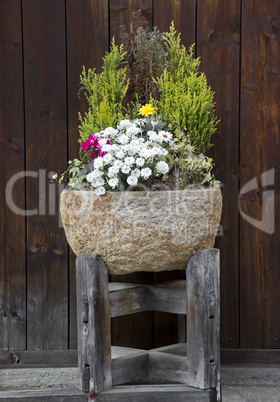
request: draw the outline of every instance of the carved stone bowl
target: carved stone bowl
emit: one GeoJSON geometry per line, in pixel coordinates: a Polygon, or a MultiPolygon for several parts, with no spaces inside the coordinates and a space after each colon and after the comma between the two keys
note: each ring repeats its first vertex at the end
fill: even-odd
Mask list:
{"type": "Polygon", "coordinates": [[[138,271],[156,271],[185,269],[190,256],[199,249],[212,248],[219,228],[222,208],[222,197],[220,189],[199,187],[184,190],[143,192],[139,191],[115,192],[108,192],[102,196],[96,196],[94,192],[89,190],[64,190],[61,195],[61,215],[68,243],[76,255],[85,254],[96,254],[104,260],[111,274],[125,274],[138,271]]]}

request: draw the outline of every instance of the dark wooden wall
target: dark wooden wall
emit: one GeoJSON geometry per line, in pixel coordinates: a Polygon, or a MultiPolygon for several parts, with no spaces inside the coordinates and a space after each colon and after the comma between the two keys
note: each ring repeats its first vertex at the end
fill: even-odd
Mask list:
{"type": "MultiPolygon", "coordinates": [[[[59,225],[58,204],[59,187],[49,183],[49,174],[59,169],[64,171],[68,160],[78,155],[78,111],[85,111],[85,100],[78,98],[79,76],[83,66],[101,68],[103,55],[108,50],[112,35],[118,40],[120,24],[128,23],[131,12],[140,8],[152,26],[156,25],[162,30],[167,30],[173,19],[186,47],[196,42],[196,54],[201,57],[201,67],[216,93],[217,113],[221,121],[213,139],[215,146],[211,153],[215,157],[217,177],[223,182],[224,208],[222,222],[223,234],[216,242],[221,251],[221,296],[222,326],[221,339],[223,348],[280,348],[280,321],[277,316],[280,309],[279,224],[279,185],[278,164],[279,160],[280,88],[280,0],[274,0],[63,0],[0,0],[0,182],[1,188],[0,197],[0,349],[8,350],[43,349],[76,349],[76,341],[74,256],[68,249],[63,230],[59,225]],[[267,233],[250,224],[239,214],[238,201],[240,188],[255,177],[258,187],[240,197],[242,210],[255,219],[261,220],[263,215],[268,219],[275,210],[275,229],[273,233],[267,233]],[[37,209],[39,213],[24,216],[9,209],[5,197],[5,189],[10,179],[16,174],[25,171],[34,176],[18,178],[11,194],[17,207],[23,210],[37,209]],[[272,187],[275,205],[266,204],[266,210],[262,213],[264,191],[269,190],[266,183],[261,183],[261,174],[272,169],[275,183],[272,187]]],[[[148,313],[113,322],[113,337],[116,342],[136,346],[149,347],[173,342],[176,337],[175,324],[177,319],[165,315],[148,313]]],[[[133,278],[139,282],[158,281],[174,274],[140,274],[133,278]]]]}

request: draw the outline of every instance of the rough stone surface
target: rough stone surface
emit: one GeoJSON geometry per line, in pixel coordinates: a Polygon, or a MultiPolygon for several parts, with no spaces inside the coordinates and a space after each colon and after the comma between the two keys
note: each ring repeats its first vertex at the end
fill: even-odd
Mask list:
{"type": "Polygon", "coordinates": [[[222,205],[222,198],[220,189],[196,188],[176,191],[140,192],[109,192],[102,196],[96,196],[93,191],[84,190],[80,191],[64,190],[61,195],[61,215],[68,243],[76,255],[85,254],[96,254],[104,260],[111,274],[124,274],[137,271],[155,271],[184,269],[190,256],[199,249],[213,248],[220,221],[222,205]]]}
{"type": "Polygon", "coordinates": [[[0,370],[0,391],[11,389],[27,389],[54,388],[78,388],[79,384],[79,372],[78,368],[47,368],[25,369],[4,369],[0,370]]]}

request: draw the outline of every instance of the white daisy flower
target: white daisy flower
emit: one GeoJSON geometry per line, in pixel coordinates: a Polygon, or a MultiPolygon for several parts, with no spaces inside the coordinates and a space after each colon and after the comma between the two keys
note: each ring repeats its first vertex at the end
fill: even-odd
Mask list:
{"type": "Polygon", "coordinates": [[[98,195],[104,195],[106,191],[104,187],[102,185],[101,187],[97,187],[95,190],[95,194],[98,195]]]}
{"type": "Polygon", "coordinates": [[[169,172],[169,166],[166,162],[162,161],[159,161],[156,165],[156,169],[158,173],[163,174],[165,174],[169,172]]]}
{"type": "Polygon", "coordinates": [[[132,186],[134,186],[138,184],[138,180],[137,176],[131,176],[133,175],[127,177],[127,183],[132,186]]]}
{"type": "Polygon", "coordinates": [[[166,131],[160,131],[158,135],[159,135],[160,138],[162,138],[163,142],[168,142],[172,141],[173,137],[171,133],[166,131]]]}

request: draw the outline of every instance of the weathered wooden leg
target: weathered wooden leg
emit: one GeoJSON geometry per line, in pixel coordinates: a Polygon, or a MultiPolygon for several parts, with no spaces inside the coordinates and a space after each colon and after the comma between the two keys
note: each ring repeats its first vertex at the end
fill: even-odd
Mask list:
{"type": "Polygon", "coordinates": [[[80,255],[76,261],[77,292],[78,332],[78,359],[82,385],[82,389],[86,392],[90,391],[91,396],[112,388],[111,361],[110,311],[110,305],[108,285],[108,271],[103,261],[98,257],[94,255],[80,255]]]}
{"type": "Polygon", "coordinates": [[[220,386],[219,382],[220,372],[220,291],[219,285],[220,281],[219,266],[219,249],[211,249],[209,250],[201,250],[195,253],[190,259],[188,263],[186,274],[187,308],[187,354],[188,372],[187,370],[188,385],[202,389],[213,388],[217,388],[217,399],[220,400],[220,386]]]}

